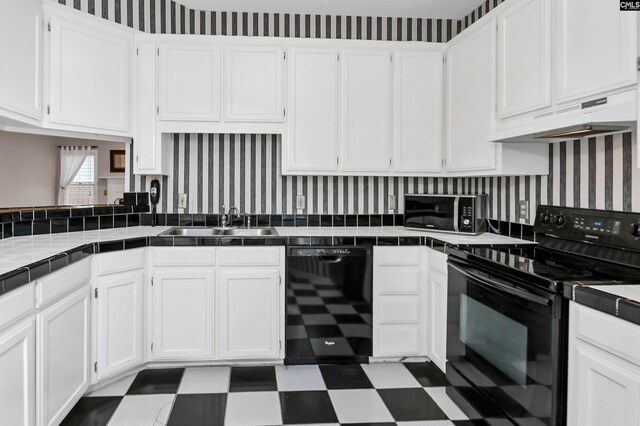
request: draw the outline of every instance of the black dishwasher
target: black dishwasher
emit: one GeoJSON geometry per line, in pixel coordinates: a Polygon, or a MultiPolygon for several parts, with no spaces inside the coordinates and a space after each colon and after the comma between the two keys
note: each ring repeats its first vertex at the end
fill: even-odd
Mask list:
{"type": "Polygon", "coordinates": [[[367,363],[372,353],[372,248],[359,246],[341,247],[337,246],[327,247],[287,247],[286,270],[286,350],[285,364],[367,363]]]}

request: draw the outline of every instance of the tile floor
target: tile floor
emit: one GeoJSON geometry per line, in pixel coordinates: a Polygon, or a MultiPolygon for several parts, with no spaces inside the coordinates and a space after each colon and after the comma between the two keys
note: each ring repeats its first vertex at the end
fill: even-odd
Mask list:
{"type": "Polygon", "coordinates": [[[462,412],[445,394],[445,377],[432,363],[401,364],[391,364],[234,367],[206,367],[146,370],[84,396],[63,421],[62,426],[199,426],[236,425],[240,426],[314,424],[357,424],[435,426],[468,425],[472,424],[462,412]]]}

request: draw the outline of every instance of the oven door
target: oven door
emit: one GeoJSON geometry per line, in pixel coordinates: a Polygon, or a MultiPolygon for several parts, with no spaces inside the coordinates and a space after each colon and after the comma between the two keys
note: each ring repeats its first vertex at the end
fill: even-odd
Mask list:
{"type": "Polygon", "coordinates": [[[448,290],[447,357],[449,365],[485,398],[491,401],[509,418],[517,424],[526,425],[560,425],[564,423],[565,389],[564,367],[566,360],[564,347],[566,340],[566,320],[562,316],[564,301],[561,296],[516,285],[504,278],[454,259],[449,261],[448,290]]]}

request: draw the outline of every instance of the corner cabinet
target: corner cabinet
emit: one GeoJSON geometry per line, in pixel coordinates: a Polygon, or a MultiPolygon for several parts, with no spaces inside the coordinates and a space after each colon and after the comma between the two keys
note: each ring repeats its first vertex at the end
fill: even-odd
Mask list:
{"type": "Polygon", "coordinates": [[[384,49],[341,49],[341,96],[340,109],[342,113],[341,130],[341,142],[340,169],[347,172],[389,172],[391,165],[391,153],[389,141],[392,135],[391,107],[392,103],[391,76],[391,51],[384,49]]]}
{"type": "Polygon", "coordinates": [[[42,115],[41,90],[42,48],[42,3],[36,0],[3,0],[0,4],[0,57],[4,59],[0,63],[0,115],[16,120],[39,125],[42,115]]]}
{"type": "Polygon", "coordinates": [[[45,116],[45,127],[62,130],[89,131],[110,135],[126,136],[131,135],[131,90],[133,47],[133,31],[126,28],[119,28],[101,19],[73,10],[66,11],[58,8],[49,7],[49,31],[48,57],[49,71],[44,93],[48,93],[48,112],[45,116]]]}
{"type": "Polygon", "coordinates": [[[637,59],[638,53],[637,14],[632,12],[621,12],[618,3],[602,0],[554,0],[554,4],[555,64],[554,75],[556,75],[556,102],[561,103],[619,88],[637,83],[637,59]]]}
{"type": "Polygon", "coordinates": [[[32,318],[25,322],[7,330],[0,334],[0,396],[0,409],[3,424],[19,426],[35,426],[36,407],[35,352],[35,326],[32,318]]]}
{"type": "Polygon", "coordinates": [[[293,47],[288,50],[288,66],[287,131],[283,138],[283,170],[292,172],[315,171],[321,173],[336,172],[338,168],[339,124],[338,102],[339,88],[338,49],[333,47],[293,47]]]}

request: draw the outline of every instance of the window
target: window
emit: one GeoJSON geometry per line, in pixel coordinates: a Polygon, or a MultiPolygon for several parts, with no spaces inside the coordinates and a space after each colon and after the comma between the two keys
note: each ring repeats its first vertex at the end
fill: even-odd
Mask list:
{"type": "Polygon", "coordinates": [[[90,152],[84,162],[80,169],[67,189],[66,196],[66,204],[71,205],[87,205],[96,203],[96,152],[90,152]]]}

